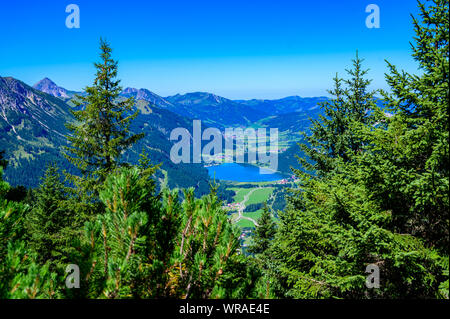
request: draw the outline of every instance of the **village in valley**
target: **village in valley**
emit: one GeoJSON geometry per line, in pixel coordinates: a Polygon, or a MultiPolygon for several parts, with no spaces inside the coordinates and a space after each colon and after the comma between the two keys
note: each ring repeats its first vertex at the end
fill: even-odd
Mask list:
{"type": "Polygon", "coordinates": [[[294,175],[274,181],[266,182],[225,182],[227,185],[227,189],[234,191],[233,201],[224,202],[223,208],[227,213],[232,223],[236,225],[242,230],[239,238],[241,246],[244,250],[250,244],[254,229],[258,226],[258,221],[263,211],[264,203],[266,203],[271,213],[272,218],[276,221],[278,218],[278,210],[283,210],[285,203],[286,187],[293,186],[299,180],[294,175]]]}

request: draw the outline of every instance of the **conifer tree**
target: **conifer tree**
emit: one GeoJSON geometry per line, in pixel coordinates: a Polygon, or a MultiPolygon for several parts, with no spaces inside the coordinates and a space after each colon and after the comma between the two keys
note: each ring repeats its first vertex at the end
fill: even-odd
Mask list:
{"type": "Polygon", "coordinates": [[[300,161],[305,171],[315,171],[317,175],[326,174],[335,167],[337,159],[346,162],[350,160],[351,154],[359,150],[362,142],[356,136],[353,126],[356,122],[365,125],[373,121],[371,112],[375,107],[375,100],[374,102],[375,91],[371,91],[369,88],[371,80],[366,78],[368,70],[363,68],[362,64],[364,60],[360,58],[357,51],[355,59],[352,60],[353,68],[346,71],[349,77],[348,79],[341,79],[337,73],[334,79],[334,88],[328,91],[333,98],[320,104],[324,114],[319,116],[318,120],[311,120],[311,135],[305,135],[306,144],[302,144],[301,146],[308,159],[301,158],[300,161]]]}
{"type": "Polygon", "coordinates": [[[107,175],[122,164],[120,160],[121,154],[143,136],[143,134],[131,134],[130,129],[131,121],[138,115],[138,111],[132,112],[135,101],[131,98],[124,100],[117,100],[122,89],[119,84],[121,80],[116,80],[118,64],[111,56],[112,49],[107,42],[100,40],[101,61],[95,64],[97,71],[93,86],[85,87],[85,95],[78,96],[75,102],[80,109],[72,111],[77,122],[69,123],[67,127],[71,133],[67,137],[69,144],[65,152],[65,156],[80,172],[82,176],[69,176],[72,182],[86,191],[95,191],[97,185],[105,180],[107,175]]]}
{"type": "Polygon", "coordinates": [[[276,225],[272,218],[269,208],[265,202],[264,204],[263,211],[260,217],[257,222],[258,224],[254,232],[252,245],[248,249],[249,253],[254,254],[264,254],[268,251],[271,242],[274,237],[276,230],[276,225]]]}
{"type": "Polygon", "coordinates": [[[8,163],[4,158],[4,151],[0,151],[0,200],[4,198],[10,188],[8,183],[3,180],[4,168],[5,170],[8,163]]]}
{"type": "Polygon", "coordinates": [[[267,203],[264,203],[263,211],[257,222],[258,225],[255,230],[252,239],[252,243],[248,249],[249,254],[253,254],[253,258],[249,259],[254,265],[255,270],[260,274],[256,289],[258,298],[268,298],[273,297],[273,289],[270,276],[273,276],[274,266],[271,250],[271,245],[276,233],[276,225],[272,217],[267,203]]]}
{"type": "Polygon", "coordinates": [[[0,299],[47,298],[52,298],[56,297],[56,274],[50,272],[48,263],[41,265],[36,262],[37,258],[36,254],[31,250],[28,244],[24,223],[30,211],[30,207],[22,203],[9,201],[4,198],[10,188],[8,184],[3,181],[3,169],[7,163],[2,160],[2,153],[0,153],[0,299]]]}
{"type": "Polygon", "coordinates": [[[374,170],[372,175],[379,183],[366,184],[380,204],[386,207],[392,207],[395,225],[399,232],[413,233],[425,239],[429,245],[439,247],[445,254],[449,254],[449,151],[449,129],[448,125],[449,99],[449,2],[445,0],[434,0],[427,3],[419,3],[420,19],[412,17],[416,36],[412,45],[413,57],[421,71],[421,75],[413,75],[399,71],[397,67],[388,62],[389,72],[385,77],[391,88],[392,94],[384,94],[389,106],[397,116],[379,119],[390,125],[387,131],[377,130],[372,140],[379,144],[379,152],[373,154],[364,162],[374,170]],[[381,174],[381,168],[390,171],[381,174]]]}
{"type": "Polygon", "coordinates": [[[233,227],[221,207],[221,203],[216,194],[216,185],[212,185],[210,194],[204,196],[200,199],[195,199],[193,187],[184,192],[183,212],[184,212],[175,255],[177,266],[171,273],[180,298],[235,298],[242,297],[242,293],[248,288],[247,273],[241,271],[244,262],[238,254],[239,243],[237,229],[233,227]]]}
{"type": "MultiPolygon", "coordinates": [[[[421,21],[414,19],[417,45],[414,55],[424,72],[419,76],[399,72],[391,65],[391,74],[386,76],[392,88],[392,95],[384,94],[392,113],[378,108],[373,109],[373,120],[366,122],[355,116],[349,124],[351,135],[346,147],[348,159],[337,155],[332,170],[319,172],[317,177],[296,171],[303,178],[299,188],[293,190],[286,209],[281,215],[272,250],[279,271],[271,277],[283,288],[279,294],[290,297],[395,298],[448,298],[448,69],[448,1],[436,0],[426,5],[420,3],[421,21]],[[365,284],[367,264],[380,268],[380,288],[368,289],[365,284]]],[[[358,94],[358,81],[348,82],[348,105],[357,106],[358,94]]]]}
{"type": "Polygon", "coordinates": [[[58,271],[62,274],[73,253],[72,242],[74,238],[80,235],[81,220],[75,213],[67,197],[67,191],[62,181],[58,168],[54,165],[50,165],[47,169],[42,179],[42,183],[35,193],[36,197],[36,201],[32,210],[27,217],[26,222],[27,232],[30,238],[30,247],[36,254],[38,263],[42,265],[48,262],[50,266],[50,271],[58,271]]]}
{"type": "Polygon", "coordinates": [[[168,279],[168,270],[173,252],[176,236],[178,232],[178,218],[179,208],[172,202],[178,199],[172,192],[164,192],[162,206],[158,197],[153,194],[155,188],[154,181],[149,178],[149,169],[143,162],[143,167],[122,168],[107,178],[104,185],[100,191],[100,199],[106,207],[105,213],[97,216],[96,220],[86,224],[86,235],[85,240],[92,253],[88,254],[91,265],[84,267],[89,278],[91,294],[100,291],[102,295],[108,298],[120,298],[132,296],[138,298],[162,297],[167,295],[170,289],[166,287],[168,279]]]}

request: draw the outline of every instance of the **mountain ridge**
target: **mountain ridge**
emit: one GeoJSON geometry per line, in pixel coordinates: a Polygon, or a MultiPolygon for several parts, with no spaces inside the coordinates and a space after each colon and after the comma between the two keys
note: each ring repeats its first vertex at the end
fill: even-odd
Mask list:
{"type": "MultiPolygon", "coordinates": [[[[247,125],[259,120],[267,116],[312,110],[318,103],[326,101],[328,98],[324,96],[314,97],[301,97],[297,95],[284,97],[279,99],[264,99],[232,100],[212,93],[199,91],[182,94],[177,94],[164,97],[144,88],[139,89],[131,87],[127,87],[119,94],[123,97],[132,97],[138,100],[144,100],[158,107],[167,109],[175,113],[193,119],[198,119],[206,121],[209,125],[217,125],[221,127],[225,124],[228,125],[247,125]]],[[[73,98],[71,91],[56,85],[51,79],[46,78],[38,82],[39,83],[47,79],[49,81],[68,95],[73,98]]],[[[43,91],[58,97],[59,92],[58,89],[51,90],[52,87],[43,91]]]]}

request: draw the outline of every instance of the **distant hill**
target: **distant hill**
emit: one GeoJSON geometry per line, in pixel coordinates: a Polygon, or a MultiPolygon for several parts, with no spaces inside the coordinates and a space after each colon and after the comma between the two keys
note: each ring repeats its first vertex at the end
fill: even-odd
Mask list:
{"type": "Polygon", "coordinates": [[[134,132],[145,132],[145,137],[135,145],[130,151],[125,154],[125,158],[130,162],[137,162],[139,154],[143,148],[145,148],[154,164],[162,163],[162,168],[167,172],[168,178],[168,187],[173,188],[177,187],[182,188],[195,187],[198,194],[206,194],[209,190],[209,177],[207,169],[201,164],[174,164],[170,159],[170,152],[173,142],[169,140],[171,131],[176,128],[181,127],[185,128],[192,132],[192,121],[168,110],[153,106],[148,102],[142,100],[138,100],[136,106],[141,112],[137,118],[132,122],[131,129],[134,132]]]}
{"type": "Polygon", "coordinates": [[[256,121],[270,114],[263,112],[259,112],[254,108],[210,93],[202,92],[195,92],[182,95],[179,94],[165,98],[178,108],[178,113],[191,118],[199,119],[206,122],[211,125],[220,127],[231,126],[247,126],[256,121]]]}
{"type": "Polygon", "coordinates": [[[245,105],[250,106],[260,111],[271,115],[275,115],[291,113],[296,112],[305,112],[312,111],[318,108],[318,104],[327,100],[327,97],[307,97],[291,96],[285,98],[273,100],[261,100],[257,99],[247,100],[237,100],[238,103],[245,105]]]}
{"type": "Polygon", "coordinates": [[[192,119],[199,119],[205,122],[207,125],[221,128],[229,126],[251,126],[267,117],[298,112],[315,114],[319,108],[318,103],[326,101],[327,97],[319,97],[305,98],[294,96],[276,100],[232,100],[209,93],[205,92],[198,92],[162,97],[146,89],[127,88],[120,94],[125,97],[133,97],[137,100],[145,100],[151,104],[171,111],[185,117],[192,119]]]}
{"type": "Polygon", "coordinates": [[[321,108],[315,108],[305,111],[301,111],[288,113],[284,113],[270,116],[263,119],[258,122],[261,126],[278,128],[280,132],[281,131],[289,131],[293,133],[297,133],[301,131],[307,131],[311,123],[309,118],[316,119],[321,112],[321,108]]]}
{"type": "Polygon", "coordinates": [[[148,102],[158,107],[168,109],[173,111],[174,109],[174,105],[158,95],[146,89],[139,89],[127,87],[121,94],[121,96],[126,97],[132,97],[136,99],[137,100],[143,100],[148,102]]]}
{"type": "Polygon", "coordinates": [[[190,119],[198,119],[203,121],[207,125],[217,127],[248,125],[268,115],[263,112],[257,112],[252,106],[245,106],[237,102],[209,93],[201,92],[189,93],[182,95],[178,94],[173,96],[165,97],[164,98],[148,90],[144,89],[127,88],[120,94],[125,97],[133,97],[137,100],[144,100],[158,107],[163,108],[190,119]]]}

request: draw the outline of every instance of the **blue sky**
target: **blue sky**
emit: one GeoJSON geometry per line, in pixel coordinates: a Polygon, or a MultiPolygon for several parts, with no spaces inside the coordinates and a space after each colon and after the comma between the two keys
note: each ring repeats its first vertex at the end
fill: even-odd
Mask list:
{"type": "Polygon", "coordinates": [[[263,0],[156,1],[28,0],[1,0],[0,5],[0,76],[12,76],[32,85],[43,77],[48,77],[67,89],[79,90],[92,83],[94,72],[93,62],[98,60],[98,42],[101,35],[112,44],[114,57],[119,61],[119,76],[122,80],[122,85],[149,89],[162,96],[197,91],[205,91],[235,99],[264,98],[278,98],[291,95],[310,96],[326,95],[336,71],[343,75],[357,49],[370,70],[374,88],[387,88],[383,77],[386,70],[385,58],[410,72],[416,72],[416,65],[410,56],[410,45],[413,35],[410,13],[417,14],[416,0],[368,0],[316,1],[288,0],[267,1],[263,0]],[[369,29],[365,26],[366,6],[373,3],[380,7],[381,29],[369,29]],[[67,14],[64,9],[72,2],[80,7],[80,29],[68,29],[65,25],[67,14]]]}

